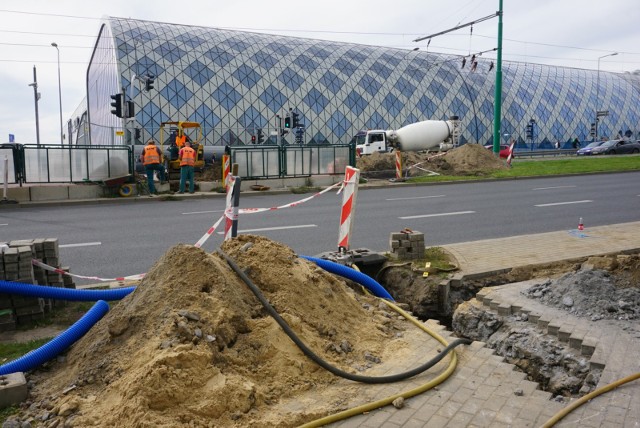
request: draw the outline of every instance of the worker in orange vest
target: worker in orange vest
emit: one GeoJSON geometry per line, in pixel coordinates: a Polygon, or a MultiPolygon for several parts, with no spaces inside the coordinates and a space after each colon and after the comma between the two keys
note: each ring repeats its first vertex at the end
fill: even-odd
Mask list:
{"type": "Polygon", "coordinates": [[[186,181],[189,181],[189,193],[194,194],[194,168],[196,156],[196,152],[191,146],[191,142],[187,140],[184,143],[184,147],[180,149],[179,154],[180,165],[181,169],[180,174],[180,179],[179,192],[177,193],[183,194],[185,190],[186,181]]]}
{"type": "Polygon", "coordinates": [[[162,160],[162,156],[161,151],[153,139],[150,139],[144,148],[141,157],[142,162],[145,167],[147,177],[148,187],[151,196],[158,194],[154,184],[154,172],[157,171],[161,183],[165,182],[165,169],[161,162],[162,160]]]}
{"type": "Polygon", "coordinates": [[[176,144],[180,150],[183,146],[184,146],[184,144],[187,139],[186,134],[185,136],[184,131],[179,129],[176,134],[176,144]]]}

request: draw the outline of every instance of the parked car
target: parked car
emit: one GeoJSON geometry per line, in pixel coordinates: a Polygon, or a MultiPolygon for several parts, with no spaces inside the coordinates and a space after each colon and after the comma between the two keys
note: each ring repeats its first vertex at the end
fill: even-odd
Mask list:
{"type": "Polygon", "coordinates": [[[598,147],[604,143],[606,142],[604,141],[599,141],[597,142],[593,142],[589,144],[585,147],[580,149],[575,153],[578,155],[591,155],[594,148],[598,147]]]}
{"type": "MultiPolygon", "coordinates": [[[[500,158],[504,158],[504,159],[508,158],[509,154],[509,145],[500,145],[499,156],[500,158]]],[[[490,144],[483,146],[489,150],[493,150],[493,145],[491,144],[490,144]]],[[[515,158],[515,149],[512,155],[512,158],[515,158]]]]}
{"type": "Polygon", "coordinates": [[[610,140],[597,147],[592,150],[592,154],[621,154],[636,153],[640,153],[640,143],[631,141],[617,140],[610,140]]]}

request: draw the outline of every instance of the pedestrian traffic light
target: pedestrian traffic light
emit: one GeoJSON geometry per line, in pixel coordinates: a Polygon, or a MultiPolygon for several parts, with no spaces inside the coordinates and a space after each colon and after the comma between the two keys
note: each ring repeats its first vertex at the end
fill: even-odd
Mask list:
{"type": "Polygon", "coordinates": [[[257,132],[257,136],[258,144],[263,144],[264,142],[264,135],[262,129],[258,129],[257,132]]]}
{"type": "Polygon", "coordinates": [[[251,137],[251,142],[252,144],[256,144],[256,137],[257,136],[253,135],[251,137]]]}
{"type": "Polygon", "coordinates": [[[285,128],[291,128],[291,120],[290,116],[286,116],[285,119],[285,128]]]}
{"type": "Polygon", "coordinates": [[[154,88],[153,84],[155,79],[155,76],[151,75],[147,75],[145,81],[145,89],[147,92],[154,88]]]}
{"type": "Polygon", "coordinates": [[[123,118],[123,110],[122,112],[123,105],[124,95],[120,93],[119,94],[115,94],[110,96],[110,98],[114,101],[109,104],[113,107],[110,112],[120,118],[123,118]]]}
{"type": "Polygon", "coordinates": [[[526,138],[528,139],[532,139],[533,137],[533,126],[532,124],[528,124],[526,127],[526,138]]]}
{"type": "Polygon", "coordinates": [[[292,112],[292,127],[295,128],[296,128],[300,126],[299,114],[295,112],[292,112]]]}
{"type": "Polygon", "coordinates": [[[127,101],[126,117],[128,118],[132,118],[135,117],[135,111],[134,102],[132,101],[127,101]]]}

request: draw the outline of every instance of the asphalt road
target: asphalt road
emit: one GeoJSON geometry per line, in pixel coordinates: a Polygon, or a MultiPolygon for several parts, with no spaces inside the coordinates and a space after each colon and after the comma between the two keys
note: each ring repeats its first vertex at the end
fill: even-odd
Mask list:
{"type": "MultiPolygon", "coordinates": [[[[580,217],[584,220],[585,227],[637,221],[640,213],[640,172],[612,174],[398,187],[360,190],[357,199],[351,247],[384,251],[388,249],[389,234],[407,227],[425,233],[426,246],[430,246],[576,228],[580,217]]],[[[109,278],[147,272],[166,250],[177,243],[194,244],[223,213],[224,197],[175,201],[148,200],[143,203],[120,203],[93,205],[64,205],[28,208],[4,208],[0,210],[0,241],[37,238],[58,238],[61,245],[61,262],[74,273],[109,278]]],[[[336,249],[342,196],[329,192],[296,207],[239,216],[239,232],[260,234],[288,245],[300,254],[311,255],[336,249]]],[[[277,195],[260,194],[241,198],[241,207],[274,207],[310,196],[290,194],[277,195]]],[[[222,243],[222,236],[216,232],[202,247],[211,252],[222,243]]]]}

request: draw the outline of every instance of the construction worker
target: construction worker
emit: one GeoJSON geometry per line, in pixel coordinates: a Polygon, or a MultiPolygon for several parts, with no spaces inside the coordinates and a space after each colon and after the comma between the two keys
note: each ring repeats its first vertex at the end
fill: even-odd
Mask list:
{"type": "Polygon", "coordinates": [[[150,139],[144,148],[141,157],[142,162],[145,168],[150,196],[158,194],[154,184],[154,172],[158,170],[159,179],[162,184],[165,180],[165,172],[164,167],[161,163],[162,158],[161,151],[153,139],[150,139]]]}
{"type": "Polygon", "coordinates": [[[184,135],[184,131],[180,129],[178,129],[176,133],[176,144],[180,150],[183,147],[186,140],[187,139],[185,133],[184,135]]]}
{"type": "Polygon", "coordinates": [[[184,194],[185,186],[187,179],[189,182],[189,193],[194,194],[194,168],[196,156],[196,152],[191,146],[191,141],[186,140],[183,147],[179,150],[180,170],[180,179],[179,192],[177,193],[184,194]]]}

